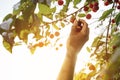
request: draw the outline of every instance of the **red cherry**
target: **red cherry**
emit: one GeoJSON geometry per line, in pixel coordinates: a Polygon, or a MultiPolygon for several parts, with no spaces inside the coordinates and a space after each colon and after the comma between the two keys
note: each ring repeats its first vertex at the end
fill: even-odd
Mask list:
{"type": "Polygon", "coordinates": [[[81,25],[84,24],[80,21],[78,21],[78,25],[76,27],[76,32],[80,32],[83,26],[81,25]]]}
{"type": "Polygon", "coordinates": [[[107,1],[103,3],[105,4],[103,5],[108,6],[109,4],[109,2],[107,1]]]}
{"type": "Polygon", "coordinates": [[[89,8],[85,6],[84,9],[84,11],[88,11],[89,8]]]}
{"type": "Polygon", "coordinates": [[[74,23],[74,22],[76,18],[73,16],[70,18],[70,22],[73,23],[74,23]]]}
{"type": "Polygon", "coordinates": [[[91,2],[89,5],[90,8],[93,8],[93,4],[91,2]]]}
{"type": "Polygon", "coordinates": [[[63,5],[64,1],[62,0],[58,0],[58,3],[59,5],[63,5]]]}
{"type": "Polygon", "coordinates": [[[92,5],[94,6],[98,6],[98,2],[96,2],[92,5]]]}
{"type": "Polygon", "coordinates": [[[119,30],[118,29],[117,27],[115,28],[114,29],[115,32],[119,30]]]}
{"type": "Polygon", "coordinates": [[[97,10],[93,8],[92,10],[93,12],[97,12],[97,10]]]}
{"type": "Polygon", "coordinates": [[[98,10],[100,8],[98,6],[94,6],[93,8],[94,10],[98,10]]]}
{"type": "Polygon", "coordinates": [[[111,35],[109,35],[108,38],[111,38],[111,35]]]}
{"type": "Polygon", "coordinates": [[[116,9],[120,9],[120,5],[116,7],[118,8],[116,9]]]}
{"type": "Polygon", "coordinates": [[[112,2],[112,0],[111,0],[107,0],[105,1],[112,2]]]}
{"type": "Polygon", "coordinates": [[[114,23],[115,23],[115,19],[112,19],[111,22],[114,23]]]}
{"type": "Polygon", "coordinates": [[[113,0],[117,3],[119,0],[113,0]]]}
{"type": "Polygon", "coordinates": [[[118,47],[114,45],[114,46],[111,47],[114,49],[116,49],[118,47]]]}
{"type": "Polygon", "coordinates": [[[87,19],[91,19],[92,15],[91,17],[91,14],[87,14],[86,17],[87,19]]]}

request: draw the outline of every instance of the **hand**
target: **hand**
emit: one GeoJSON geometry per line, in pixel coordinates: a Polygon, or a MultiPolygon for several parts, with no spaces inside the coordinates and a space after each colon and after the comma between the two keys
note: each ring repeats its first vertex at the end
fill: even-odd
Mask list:
{"type": "Polygon", "coordinates": [[[74,21],[71,31],[70,35],[67,42],[67,51],[68,51],[72,52],[71,51],[75,53],[73,54],[77,54],[80,50],[82,47],[86,42],[89,38],[89,30],[88,25],[84,20],[80,19],[78,21],[76,20],[74,21]]]}

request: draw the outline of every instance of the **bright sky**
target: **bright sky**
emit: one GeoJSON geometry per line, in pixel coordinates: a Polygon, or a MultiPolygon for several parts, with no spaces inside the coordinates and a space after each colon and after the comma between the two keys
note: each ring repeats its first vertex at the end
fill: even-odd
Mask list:
{"type": "MultiPolygon", "coordinates": [[[[59,51],[55,51],[54,48],[48,47],[43,48],[39,49],[37,49],[36,53],[33,55],[31,55],[29,51],[25,45],[19,46],[14,47],[13,52],[13,54],[8,53],[4,48],[2,45],[2,39],[0,35],[0,80],[55,80],[59,71],[59,70],[61,67],[66,51],[65,44],[59,51]]],[[[14,4],[18,2],[20,0],[1,0],[0,3],[0,24],[2,21],[3,17],[9,13],[10,12],[12,12],[12,8],[14,4]]],[[[89,54],[87,53],[85,48],[82,48],[84,49],[80,52],[82,53],[78,55],[78,58],[76,66],[75,72],[77,72],[83,67],[85,62],[89,60],[88,59],[89,54]]],[[[66,44],[66,38],[64,38],[63,37],[62,42],[66,44]]],[[[88,45],[87,43],[86,45],[88,45]]]]}

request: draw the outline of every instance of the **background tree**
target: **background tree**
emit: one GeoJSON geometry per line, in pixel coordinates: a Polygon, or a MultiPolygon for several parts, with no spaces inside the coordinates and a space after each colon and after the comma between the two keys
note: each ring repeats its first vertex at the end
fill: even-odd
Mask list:
{"type": "MultiPolygon", "coordinates": [[[[12,49],[14,45],[22,44],[14,41],[18,37],[21,41],[27,45],[33,54],[36,48],[36,47],[40,47],[47,46],[51,44],[56,45],[56,41],[60,40],[60,30],[65,28],[64,27],[68,24],[72,24],[73,23],[75,19],[82,18],[93,22],[92,24],[96,23],[96,26],[93,26],[97,29],[102,29],[100,30],[101,34],[97,35],[93,42],[91,46],[87,47],[88,52],[91,53],[91,62],[87,63],[87,68],[83,68],[79,73],[75,75],[74,79],[77,80],[90,80],[94,79],[99,80],[99,79],[106,80],[116,80],[120,79],[120,71],[119,73],[120,67],[119,69],[120,63],[119,56],[120,50],[119,52],[120,46],[120,33],[119,29],[120,25],[120,1],[118,0],[21,0],[16,4],[15,4],[13,8],[13,12],[6,15],[3,21],[0,25],[0,34],[2,35],[3,39],[3,44],[6,49],[12,53],[12,49]],[[35,40],[35,43],[31,43],[28,41],[29,36],[31,36],[30,38],[35,40]],[[92,64],[92,59],[96,63],[92,64]],[[94,18],[92,16],[96,15],[94,18]],[[54,44],[53,42],[52,40],[54,40],[54,44]],[[87,72],[85,71],[88,70],[87,72]]],[[[62,46],[62,44],[59,45],[62,46]]],[[[56,50],[58,49],[57,47],[56,50]]]]}

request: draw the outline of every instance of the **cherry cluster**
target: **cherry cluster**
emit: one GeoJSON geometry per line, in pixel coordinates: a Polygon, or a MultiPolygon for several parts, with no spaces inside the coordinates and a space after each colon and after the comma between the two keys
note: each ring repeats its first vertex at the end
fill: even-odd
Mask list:
{"type": "MultiPolygon", "coordinates": [[[[112,3],[114,3],[116,4],[114,7],[119,10],[120,10],[120,0],[113,0],[114,1],[112,2],[112,0],[107,0],[105,2],[104,0],[104,5],[107,6],[111,4],[112,3]]],[[[114,23],[115,23],[115,19],[112,19],[111,22],[114,23]]]]}
{"type": "MultiPolygon", "coordinates": [[[[116,8],[119,9],[120,9],[120,0],[113,0],[115,4],[116,3],[117,4],[116,8]]],[[[112,2],[113,4],[112,0],[106,0],[105,2],[104,0],[104,5],[107,6],[111,4],[112,2]]]]}
{"type": "MultiPolygon", "coordinates": [[[[94,12],[97,12],[99,9],[99,4],[96,0],[96,2],[93,2],[89,3],[86,7],[85,5],[83,9],[86,13],[87,12],[90,10],[94,12]]],[[[86,17],[87,19],[91,19],[92,15],[91,17],[91,14],[87,14],[86,17]]]]}
{"type": "MultiPolygon", "coordinates": [[[[91,2],[86,6],[84,6],[83,10],[86,12],[90,11],[97,12],[99,9],[99,4],[96,0],[95,2],[91,2]]],[[[111,3],[115,3],[116,4],[115,9],[116,7],[119,11],[120,9],[120,0],[104,0],[104,5],[107,6],[111,4],[111,3]]],[[[91,19],[92,15],[90,14],[86,14],[86,19],[91,19]]],[[[112,20],[112,23],[116,22],[114,21],[116,20],[112,20]]]]}

